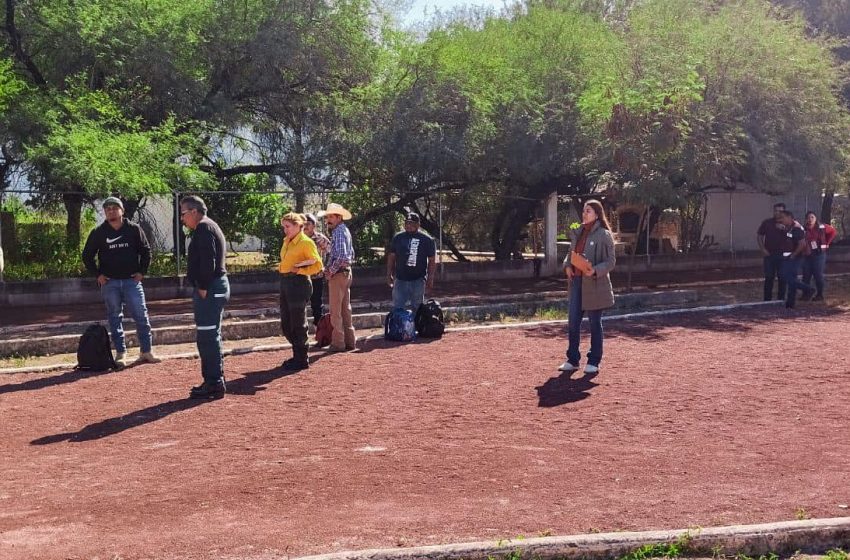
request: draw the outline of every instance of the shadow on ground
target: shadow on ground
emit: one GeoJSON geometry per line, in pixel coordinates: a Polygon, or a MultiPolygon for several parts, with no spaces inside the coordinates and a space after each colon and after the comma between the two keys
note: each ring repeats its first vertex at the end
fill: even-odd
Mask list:
{"type": "MultiPolygon", "coordinates": [[[[46,445],[64,441],[75,442],[82,442],[100,439],[168,417],[172,414],[217,401],[201,400],[195,400],[184,398],[155,405],[124,415],[107,419],[99,422],[88,425],[76,432],[69,432],[47,436],[33,440],[31,445],[46,445]]],[[[276,380],[293,374],[278,367],[268,370],[248,373],[243,377],[227,382],[227,392],[229,396],[246,396],[255,395],[259,392],[265,390],[265,386],[276,380]]]]}

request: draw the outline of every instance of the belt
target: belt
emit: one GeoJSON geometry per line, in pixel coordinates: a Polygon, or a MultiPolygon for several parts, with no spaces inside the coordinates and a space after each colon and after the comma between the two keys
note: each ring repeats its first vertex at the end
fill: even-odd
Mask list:
{"type": "Polygon", "coordinates": [[[290,272],[286,273],[280,273],[281,277],[291,277],[304,276],[297,273],[290,272]]]}

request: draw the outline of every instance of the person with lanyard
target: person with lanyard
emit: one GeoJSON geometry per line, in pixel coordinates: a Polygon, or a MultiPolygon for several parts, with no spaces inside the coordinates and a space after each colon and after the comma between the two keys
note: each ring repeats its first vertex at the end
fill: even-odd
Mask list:
{"type": "Polygon", "coordinates": [[[350,298],[350,289],[352,282],[352,267],[355,257],[351,235],[344,221],[352,218],[351,213],[338,203],[330,203],[326,209],[318,213],[319,217],[325,217],[326,223],[331,233],[331,243],[325,275],[328,287],[330,312],[333,329],[332,340],[329,350],[336,352],[355,349],[356,335],[353,325],[350,298]]]}
{"type": "Polygon", "coordinates": [[[836,236],[837,232],[831,225],[820,223],[815,212],[807,211],[804,228],[806,236],[805,240],[810,248],[810,254],[803,259],[803,284],[810,286],[812,278],[814,278],[816,293],[811,301],[823,301],[826,257],[828,248],[836,236]]]}
{"type": "MultiPolygon", "coordinates": [[[[304,232],[315,244],[323,263],[330,247],[330,239],[316,229],[317,225],[317,217],[311,213],[306,213],[304,216],[306,220],[304,224],[304,232]]],[[[313,291],[310,300],[313,322],[316,326],[324,313],[323,306],[323,297],[325,280],[323,270],[311,277],[313,291]]]]}
{"type": "Polygon", "coordinates": [[[777,300],[784,300],[786,296],[786,285],[782,270],[783,254],[782,247],[785,241],[787,232],[782,219],[782,213],[786,210],[785,203],[775,203],[773,207],[773,217],[764,220],[760,225],[757,231],[757,243],[763,254],[763,271],[764,275],[763,294],[764,301],[771,301],[773,293],[774,278],[778,280],[777,300]]]}
{"type": "Polygon", "coordinates": [[[311,276],[322,272],[323,265],[315,243],[303,231],[306,219],[302,214],[291,212],[282,217],[281,222],[284,234],[284,239],[280,254],[279,272],[280,276],[280,322],[283,335],[292,347],[293,357],[283,362],[282,367],[284,371],[294,372],[309,368],[308,347],[308,326],[306,318],[306,308],[313,292],[311,276]]]}
{"type": "Polygon", "coordinates": [[[224,372],[221,326],[223,309],[230,296],[230,287],[225,268],[226,240],[218,224],[207,216],[207,206],[199,196],[187,196],[180,201],[180,214],[183,224],[192,231],[187,258],[187,281],[193,288],[193,308],[196,327],[196,342],[201,362],[202,384],[191,389],[190,399],[218,399],[224,397],[226,390],[224,372]]]}
{"type": "Polygon", "coordinates": [[[802,283],[799,278],[803,260],[808,251],[805,242],[805,232],[801,224],[795,220],[792,212],[786,210],[782,212],[781,221],[786,231],[786,238],[782,246],[782,253],[783,259],[781,271],[786,285],[786,308],[791,309],[795,308],[797,291],[801,289],[803,293],[802,300],[810,299],[815,290],[802,283]]]}
{"type": "Polygon", "coordinates": [[[565,362],[557,369],[566,373],[577,371],[581,356],[579,348],[581,323],[586,311],[589,319],[591,332],[591,343],[584,372],[587,376],[598,374],[603,352],[602,311],[614,305],[614,296],[610,275],[616,263],[613,237],[601,202],[592,199],[584,203],[581,226],[571,228],[571,250],[564,261],[564,268],[569,284],[568,345],[565,362]]]}

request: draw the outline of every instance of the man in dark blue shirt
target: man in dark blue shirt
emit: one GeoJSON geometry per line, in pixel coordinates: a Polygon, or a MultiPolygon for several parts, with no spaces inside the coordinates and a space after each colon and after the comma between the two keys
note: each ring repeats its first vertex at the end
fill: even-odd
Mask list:
{"type": "Polygon", "coordinates": [[[389,249],[387,261],[387,281],[393,292],[393,308],[405,308],[409,301],[413,312],[424,302],[425,291],[433,289],[436,265],[435,260],[435,243],[431,237],[419,231],[420,225],[420,215],[410,211],[405,218],[405,230],[395,235],[389,249]]]}
{"type": "Polygon", "coordinates": [[[184,225],[193,231],[188,249],[187,281],[194,287],[193,298],[193,307],[196,326],[196,341],[201,363],[203,383],[190,391],[190,399],[209,399],[222,398],[226,391],[223,369],[223,356],[221,334],[221,324],[223,308],[230,297],[230,288],[225,265],[226,241],[220,227],[208,217],[205,202],[198,196],[187,196],[180,201],[180,214],[184,225]]]}
{"type": "Polygon", "coordinates": [[[786,297],[786,308],[793,309],[796,304],[796,295],[798,289],[803,291],[804,297],[809,298],[814,293],[814,289],[799,280],[800,271],[807,246],[805,242],[805,232],[800,223],[794,220],[793,214],[789,211],[782,211],[781,222],[786,228],[786,237],[782,245],[782,274],[785,280],[787,292],[786,297]]]}

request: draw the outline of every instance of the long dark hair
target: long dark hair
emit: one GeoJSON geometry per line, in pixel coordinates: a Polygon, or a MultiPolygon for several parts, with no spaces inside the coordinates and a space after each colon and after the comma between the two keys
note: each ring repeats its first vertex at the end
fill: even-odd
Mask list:
{"type": "Polygon", "coordinates": [[[601,228],[611,231],[610,225],[607,219],[603,206],[601,202],[595,199],[592,199],[585,202],[583,206],[590,206],[595,212],[601,228]]]}
{"type": "Polygon", "coordinates": [[[809,214],[815,216],[815,222],[814,226],[817,227],[821,224],[817,215],[814,211],[810,210],[806,212],[803,226],[806,227],[808,223],[808,219],[807,219],[809,214]]]}

